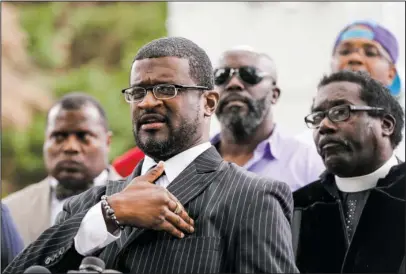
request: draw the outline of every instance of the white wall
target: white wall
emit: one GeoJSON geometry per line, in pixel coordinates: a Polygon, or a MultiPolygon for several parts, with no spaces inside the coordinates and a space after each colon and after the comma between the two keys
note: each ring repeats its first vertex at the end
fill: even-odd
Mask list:
{"type": "MultiPolygon", "coordinates": [[[[268,53],[275,60],[278,70],[279,77],[278,81],[283,93],[275,109],[276,121],[292,134],[298,133],[305,129],[303,118],[309,111],[312,95],[314,94],[317,83],[323,74],[329,72],[329,62],[335,37],[342,28],[351,21],[363,19],[372,19],[383,24],[396,34],[399,42],[400,50],[399,66],[404,80],[405,52],[405,2],[386,3],[382,2],[373,3],[359,2],[353,3],[331,2],[221,2],[217,3],[213,2],[200,3],[188,2],[170,2],[167,25],[169,36],[181,36],[191,39],[207,51],[214,64],[222,51],[239,44],[250,45],[259,50],[268,53]]],[[[218,121],[213,121],[213,131],[218,131],[218,121]]]]}

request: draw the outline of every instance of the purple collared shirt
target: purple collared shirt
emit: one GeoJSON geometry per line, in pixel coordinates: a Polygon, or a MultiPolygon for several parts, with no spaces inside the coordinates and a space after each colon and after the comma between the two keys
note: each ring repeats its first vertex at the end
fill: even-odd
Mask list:
{"type": "MultiPolygon", "coordinates": [[[[254,152],[253,156],[243,167],[252,172],[264,177],[269,177],[273,179],[287,183],[290,187],[292,192],[308,184],[317,180],[325,168],[321,158],[315,149],[310,145],[303,142],[292,136],[288,136],[282,133],[279,127],[275,126],[272,135],[267,139],[258,144],[254,152]]],[[[216,146],[220,141],[220,134],[216,134],[211,141],[212,145],[216,146]]]]}

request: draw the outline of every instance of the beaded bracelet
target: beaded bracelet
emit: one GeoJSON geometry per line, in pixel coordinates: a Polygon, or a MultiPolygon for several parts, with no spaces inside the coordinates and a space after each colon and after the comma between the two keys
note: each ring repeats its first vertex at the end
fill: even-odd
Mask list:
{"type": "Polygon", "coordinates": [[[101,202],[104,208],[108,218],[113,220],[120,229],[123,230],[124,228],[124,226],[120,224],[115,215],[115,213],[113,209],[110,206],[107,200],[107,196],[105,195],[104,194],[101,198],[101,202]]]}

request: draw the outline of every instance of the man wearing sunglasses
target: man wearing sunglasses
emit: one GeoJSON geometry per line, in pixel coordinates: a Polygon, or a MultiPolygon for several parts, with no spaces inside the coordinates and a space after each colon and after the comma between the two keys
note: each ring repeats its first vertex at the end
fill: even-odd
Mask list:
{"type": "Polygon", "coordinates": [[[292,191],[316,180],[324,170],[324,166],[319,156],[311,146],[298,141],[293,137],[285,135],[280,127],[275,123],[272,108],[278,101],[281,92],[277,84],[277,76],[275,64],[270,57],[247,47],[237,47],[223,53],[218,65],[214,72],[216,90],[218,90],[220,95],[219,105],[216,111],[221,127],[221,132],[212,139],[213,144],[225,160],[235,163],[249,170],[262,176],[269,177],[288,183],[292,191]]]}
{"type": "Polygon", "coordinates": [[[320,179],[294,192],[294,200],[295,208],[292,228],[294,248],[296,255],[296,263],[301,273],[404,273],[405,243],[405,205],[406,165],[395,156],[394,150],[402,140],[402,130],[404,126],[404,114],[400,105],[387,88],[364,72],[341,71],[324,78],[320,82],[311,112],[305,119],[307,126],[313,130],[314,141],[327,169],[320,179]]]}
{"type": "MultiPolygon", "coordinates": [[[[332,51],[331,68],[332,72],[337,72],[342,70],[361,71],[365,71],[369,73],[371,77],[379,81],[389,88],[391,93],[399,102],[404,108],[404,93],[401,88],[401,81],[396,66],[399,55],[398,44],[396,37],[386,28],[372,21],[357,21],[348,25],[338,34],[332,51]]],[[[405,144],[403,139],[396,151],[397,156],[401,159],[405,161],[405,144]]],[[[310,132],[306,131],[306,133],[300,134],[298,138],[306,140],[310,143],[314,143],[310,132]]]]}

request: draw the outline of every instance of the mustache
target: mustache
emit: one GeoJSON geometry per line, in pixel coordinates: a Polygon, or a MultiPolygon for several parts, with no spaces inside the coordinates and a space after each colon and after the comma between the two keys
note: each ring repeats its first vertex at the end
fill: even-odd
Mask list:
{"type": "Polygon", "coordinates": [[[73,160],[62,160],[55,165],[55,169],[57,170],[70,169],[81,169],[83,168],[83,164],[80,162],[73,160]]]}
{"type": "Polygon", "coordinates": [[[166,123],[169,121],[169,117],[167,115],[157,112],[159,111],[148,109],[150,110],[144,110],[144,111],[139,113],[139,115],[135,118],[134,122],[139,126],[151,120],[153,120],[161,122],[166,123]]]}
{"type": "Polygon", "coordinates": [[[319,140],[318,145],[318,146],[321,150],[326,144],[333,143],[335,143],[340,144],[344,146],[349,147],[349,142],[342,138],[334,136],[330,136],[319,140]]]}
{"type": "Polygon", "coordinates": [[[353,65],[348,65],[343,68],[344,71],[359,72],[368,73],[366,74],[370,75],[369,71],[363,66],[353,65]]]}
{"type": "Polygon", "coordinates": [[[246,103],[250,109],[254,109],[254,105],[251,99],[236,93],[231,93],[231,94],[224,96],[219,102],[219,103],[218,107],[221,112],[224,107],[224,106],[233,101],[240,101],[246,103]]]}

